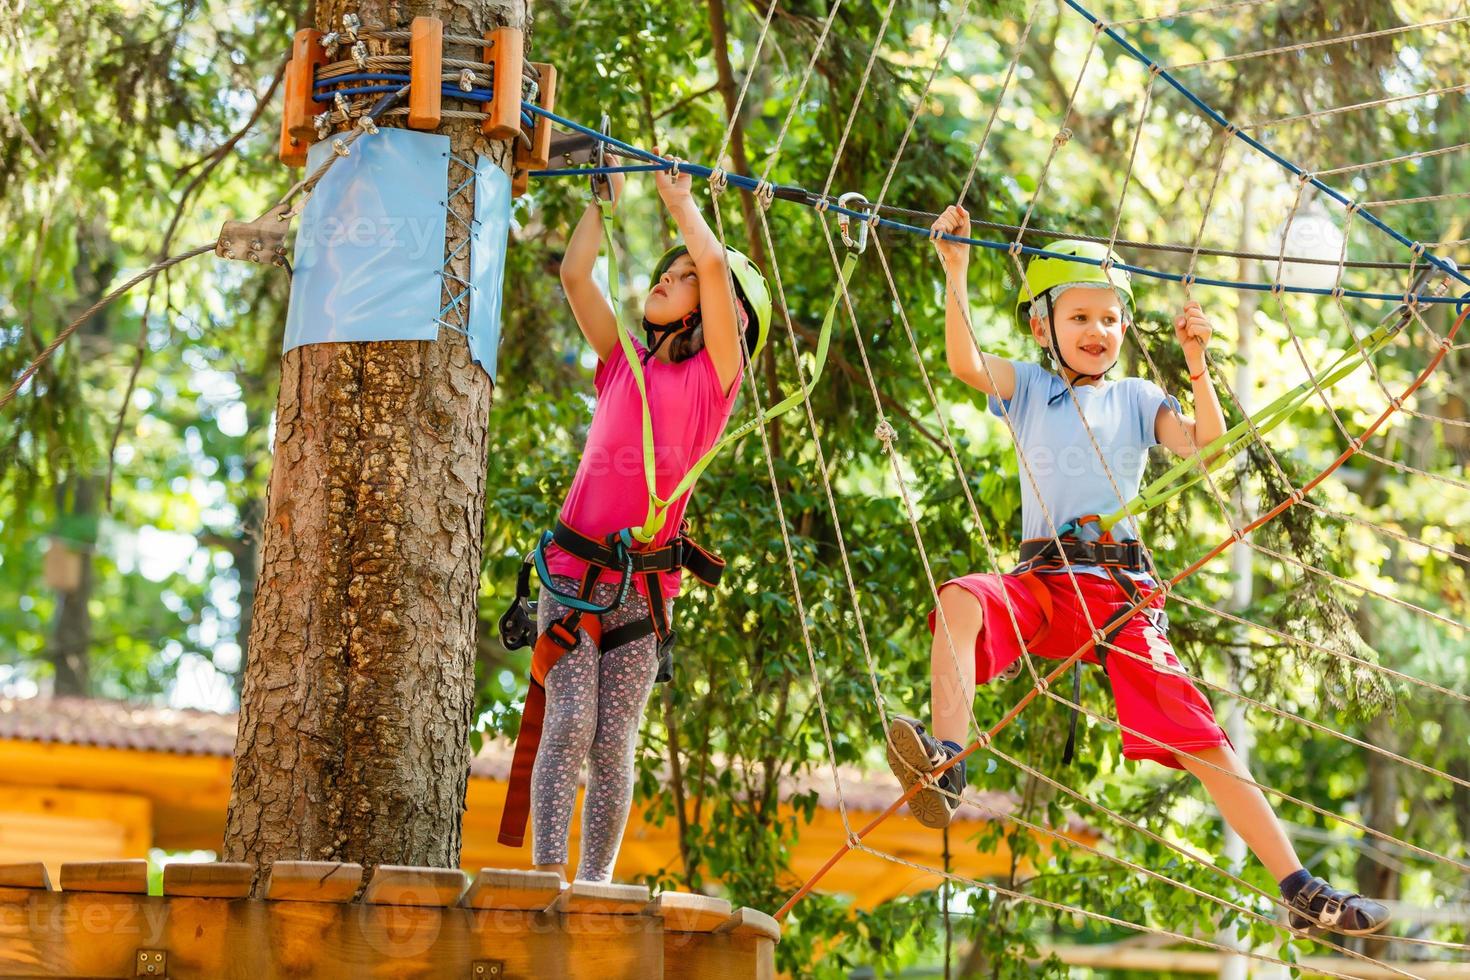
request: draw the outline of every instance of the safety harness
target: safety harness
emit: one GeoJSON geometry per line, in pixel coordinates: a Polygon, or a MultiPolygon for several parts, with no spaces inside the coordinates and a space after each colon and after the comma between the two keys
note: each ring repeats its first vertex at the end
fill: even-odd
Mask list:
{"type": "Polygon", "coordinates": [[[598,539],[582,534],[559,520],[524,559],[517,577],[515,600],[499,622],[501,641],[510,650],[533,644],[530,685],[516,744],[498,839],[504,845],[516,847],[523,845],[530,800],[530,780],[540,743],[546,703],[545,678],[561,657],[578,645],[579,631],[586,632],[600,651],[606,652],[654,635],[658,644],[658,683],[672,680],[672,657],[677,635],[669,623],[661,579],[663,573],[687,570],[708,588],[717,586],[726,563],[688,538],[683,526],[674,541],[657,549],[635,550],[629,528],[598,539]],[[555,588],[544,552],[551,543],[587,565],[575,595],[555,588]],[[647,591],[649,615],[604,632],[601,617],[621,606],[635,580],[642,580],[647,591]],[[568,610],[537,637],[535,631],[537,601],[530,599],[532,570],[549,593],[568,610]],[[607,569],[620,573],[619,583],[612,600],[602,605],[591,601],[596,585],[607,569]]]}
{"type": "MultiPolygon", "coordinates": [[[[1138,540],[1114,540],[1111,530],[1103,530],[1096,540],[1080,540],[1075,531],[1091,522],[1102,525],[1099,515],[1088,515],[1062,525],[1056,537],[1025,539],[1020,544],[1020,563],[1012,571],[1036,600],[1042,612],[1043,627],[1028,644],[1028,650],[1051,629],[1053,613],[1050,593],[1038,577],[1038,573],[1055,572],[1074,566],[1101,567],[1127,598],[1129,606],[1102,626],[1104,641],[1094,646],[1099,665],[1105,669],[1107,652],[1104,645],[1112,643],[1135,615],[1155,616],[1156,610],[1141,609],[1130,612],[1129,608],[1139,604],[1144,595],[1143,589],[1126,572],[1144,573],[1157,580],[1151,554],[1138,540]]],[[[1068,765],[1074,756],[1079,715],[1078,708],[1073,707],[1062,762],[1068,765]]],[[[1073,673],[1073,704],[1081,704],[1081,665],[1073,673]]]]}

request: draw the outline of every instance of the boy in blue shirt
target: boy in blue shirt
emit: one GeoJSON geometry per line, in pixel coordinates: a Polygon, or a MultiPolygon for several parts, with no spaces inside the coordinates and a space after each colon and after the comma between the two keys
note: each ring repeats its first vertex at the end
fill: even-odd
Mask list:
{"type": "MultiPolygon", "coordinates": [[[[1130,519],[1101,534],[1097,516],[1117,511],[1138,492],[1149,448],[1157,444],[1185,457],[1222,434],[1226,426],[1204,354],[1213,329],[1198,303],[1190,302],[1174,322],[1192,384],[1197,418],[1182,416],[1178,402],[1147,379],[1105,380],[1118,359],[1133,300],[1128,274],[1111,266],[1119,259],[1100,243],[1058,242],[1047,251],[1092,259],[1102,265],[1040,255],[1030,261],[1017,312],[1050,359],[1052,369],[986,354],[977,348],[966,319],[968,244],[934,238],[947,275],[946,346],[948,365],[958,378],[987,396],[991,412],[1010,417],[1022,466],[1022,565],[1008,575],[972,574],[947,581],[939,591],[940,610],[931,613],[932,733],[913,718],[895,717],[888,735],[888,762],[906,790],[957,755],[969,738],[970,705],[978,683],[1017,674],[1023,652],[1064,661],[1101,629],[1107,639],[1082,657],[1103,667],[1112,688],[1123,733],[1123,756],[1188,770],[1200,779],[1225,818],[1279,883],[1292,927],[1361,935],[1379,931],[1389,920],[1383,904],[1333,887],[1304,870],[1284,830],[1196,687],[1182,673],[1168,637],[1162,594],[1121,623],[1113,620],[1154,587],[1151,562],[1130,519]]],[[[919,822],[938,829],[948,825],[966,782],[962,761],[909,800],[919,822]]],[[[966,210],[952,205],[931,226],[936,234],[965,235],[971,225],[966,210]]]]}

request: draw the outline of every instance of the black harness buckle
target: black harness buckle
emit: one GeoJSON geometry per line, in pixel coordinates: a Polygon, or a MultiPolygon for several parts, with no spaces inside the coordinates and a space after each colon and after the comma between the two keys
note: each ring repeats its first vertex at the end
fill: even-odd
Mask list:
{"type": "Polygon", "coordinates": [[[509,651],[532,645],[535,639],[535,602],[516,598],[500,619],[498,625],[499,634],[502,645],[509,651]]]}
{"type": "Polygon", "coordinates": [[[536,636],[536,626],[537,600],[530,599],[530,576],[533,569],[530,560],[525,560],[522,564],[517,576],[516,593],[511,605],[499,620],[498,629],[501,643],[509,651],[534,644],[536,636]]]}
{"type": "Polygon", "coordinates": [[[670,683],[673,679],[673,655],[677,640],[677,632],[671,628],[657,644],[658,658],[658,666],[655,678],[655,683],[670,683]]]}

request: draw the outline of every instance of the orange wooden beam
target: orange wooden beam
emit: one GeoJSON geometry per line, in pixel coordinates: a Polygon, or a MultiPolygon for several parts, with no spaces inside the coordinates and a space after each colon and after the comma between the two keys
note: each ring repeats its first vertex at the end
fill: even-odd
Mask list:
{"type": "MultiPolygon", "coordinates": [[[[529,146],[518,141],[516,165],[528,169],[542,169],[549,166],[552,129],[550,120],[543,116],[537,116],[532,127],[529,146]]],[[[554,111],[557,80],[557,68],[550,63],[531,63],[539,73],[537,105],[548,111],[554,111]]]]}
{"type": "Polygon", "coordinates": [[[524,58],[524,38],[521,29],[501,27],[485,33],[487,44],[484,50],[484,61],[493,66],[492,78],[493,98],[487,105],[487,116],[482,125],[482,132],[493,139],[502,140],[516,138],[521,131],[520,117],[524,58]]]}
{"type": "Polygon", "coordinates": [[[291,61],[295,68],[294,88],[288,86],[286,95],[287,130],[292,137],[304,146],[309,146],[316,138],[316,131],[312,119],[325,110],[326,104],[313,101],[312,92],[316,69],[327,62],[326,52],[321,43],[321,32],[311,29],[297,30],[293,40],[291,61]]]}
{"type": "Polygon", "coordinates": [[[293,94],[298,87],[299,64],[293,57],[287,64],[283,81],[284,104],[282,112],[278,151],[278,156],[282,164],[291,167],[302,167],[306,164],[307,145],[289,134],[292,115],[293,94]]]}
{"type": "Polygon", "coordinates": [[[443,22],[435,17],[417,16],[411,23],[410,53],[411,57],[408,125],[415,129],[437,129],[441,121],[441,96],[443,65],[443,22]]]}

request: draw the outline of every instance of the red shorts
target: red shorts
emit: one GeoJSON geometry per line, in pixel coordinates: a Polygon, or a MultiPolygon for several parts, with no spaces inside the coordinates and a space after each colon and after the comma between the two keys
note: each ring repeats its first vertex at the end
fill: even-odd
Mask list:
{"type": "MultiPolygon", "coordinates": [[[[1034,594],[1019,575],[974,574],[950,580],[942,587],[961,586],[982,604],[984,625],[975,643],[977,682],[987,683],[1020,657],[1023,647],[1016,630],[1032,655],[1064,661],[1091,639],[1091,628],[1081,606],[1084,601],[1093,625],[1101,629],[1117,613],[1131,605],[1123,591],[1109,579],[1089,574],[1068,575],[1064,574],[1035,574],[1041,595],[1034,594]],[[1047,599],[1051,607],[1049,617],[1042,606],[1047,599]]],[[[1107,651],[1105,668],[1115,699],[1119,724],[1123,727],[1123,756],[1132,759],[1151,759],[1172,768],[1182,768],[1171,750],[1192,751],[1231,744],[1215,719],[1209,704],[1189,679],[1158,666],[1181,666],[1169,642],[1162,614],[1135,614],[1111,643],[1119,649],[1107,651]],[[1136,731],[1163,744],[1157,744],[1132,733],[1136,731]],[[1127,650],[1142,660],[1118,651],[1127,650]]],[[[1157,596],[1147,609],[1162,611],[1165,598],[1157,596]]],[[[1092,665],[1100,662],[1091,648],[1081,658],[1092,665]]],[[[931,633],[935,628],[936,613],[929,616],[931,633]]]]}

